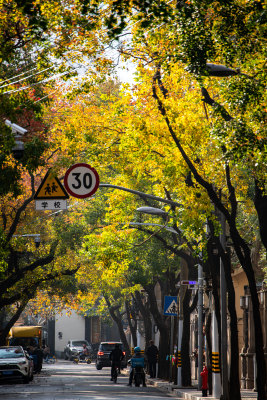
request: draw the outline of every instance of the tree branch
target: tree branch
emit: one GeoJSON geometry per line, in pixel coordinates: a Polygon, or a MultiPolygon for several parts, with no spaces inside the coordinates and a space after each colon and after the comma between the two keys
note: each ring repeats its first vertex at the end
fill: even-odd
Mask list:
{"type": "Polygon", "coordinates": [[[213,106],[211,107],[218,109],[222,117],[225,121],[229,121],[233,120],[233,119],[223,106],[213,100],[210,96],[207,90],[203,87],[202,86],[201,90],[203,97],[203,101],[207,104],[213,106]]]}
{"type": "Polygon", "coordinates": [[[156,87],[158,82],[158,85],[163,94],[164,98],[166,98],[168,92],[165,88],[161,80],[160,67],[158,66],[157,70],[153,78],[153,82],[152,87],[153,96],[156,100],[158,104],[158,108],[164,119],[168,127],[170,133],[174,141],[186,163],[190,169],[193,174],[196,181],[204,188],[205,188],[211,200],[214,204],[225,216],[228,221],[230,221],[230,215],[227,209],[223,205],[215,191],[212,185],[202,178],[198,172],[196,168],[188,156],[175,133],[166,112],[166,110],[162,102],[157,93],[156,87]]]}
{"type": "Polygon", "coordinates": [[[22,279],[24,278],[26,273],[34,271],[38,267],[46,265],[53,261],[58,243],[58,241],[55,241],[51,246],[49,254],[45,257],[39,259],[23,268],[22,268],[4,280],[0,283],[0,291],[1,293],[5,292],[12,286],[17,283],[22,279]]]}
{"type": "Polygon", "coordinates": [[[34,185],[34,178],[33,174],[30,173],[31,181],[31,196],[27,199],[25,200],[21,206],[17,211],[15,216],[8,233],[7,237],[7,241],[11,241],[10,240],[15,232],[17,227],[20,220],[21,215],[23,211],[27,208],[28,204],[34,199],[35,190],[34,185]]]}

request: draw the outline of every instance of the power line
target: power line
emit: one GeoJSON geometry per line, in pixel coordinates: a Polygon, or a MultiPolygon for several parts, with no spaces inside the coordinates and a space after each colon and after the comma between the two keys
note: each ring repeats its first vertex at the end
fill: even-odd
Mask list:
{"type": "MultiPolygon", "coordinates": [[[[1,89],[8,86],[12,85],[25,80],[29,78],[37,75],[50,69],[54,68],[54,66],[50,66],[52,67],[49,67],[38,72],[34,74],[29,75],[23,78],[13,82],[8,83],[4,85],[0,86],[0,90],[1,89]]],[[[34,68],[34,69],[38,69],[36,68],[38,67],[34,68]]],[[[28,72],[23,73],[25,74],[28,72]]],[[[13,77],[12,79],[14,79],[13,77]]]]}
{"type": "Polygon", "coordinates": [[[54,75],[39,82],[37,82],[27,86],[12,90],[2,93],[1,93],[2,95],[7,94],[9,94],[21,91],[26,90],[30,88],[40,84],[43,83],[56,79],[69,73],[69,71],[65,71],[65,72],[54,75]]]}
{"type": "Polygon", "coordinates": [[[20,76],[25,75],[25,74],[35,70],[39,68],[37,67],[35,67],[33,68],[28,71],[26,71],[22,73],[6,79],[0,83],[4,83],[10,80],[12,80],[20,76]]]}

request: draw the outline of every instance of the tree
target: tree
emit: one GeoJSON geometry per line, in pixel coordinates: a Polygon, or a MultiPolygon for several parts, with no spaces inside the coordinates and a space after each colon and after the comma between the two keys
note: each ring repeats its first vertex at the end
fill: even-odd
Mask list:
{"type": "MultiPolygon", "coordinates": [[[[127,49],[127,42],[121,42],[121,53],[138,60],[141,85],[136,86],[133,97],[128,93],[121,94],[115,105],[99,109],[91,100],[91,107],[95,121],[86,126],[87,137],[93,144],[97,135],[98,144],[103,144],[97,152],[94,145],[90,150],[90,157],[97,153],[96,162],[102,161],[106,171],[118,171],[124,168],[125,172],[117,175],[116,184],[128,183],[133,187],[152,186],[157,195],[165,195],[167,190],[184,205],[195,204],[188,213],[185,208],[178,214],[186,235],[190,235],[198,241],[204,234],[201,226],[207,215],[213,218],[210,200],[224,213],[228,221],[237,256],[249,276],[255,312],[256,326],[260,327],[255,281],[248,248],[237,229],[236,218],[239,211],[235,196],[246,200],[247,207],[251,209],[251,197],[248,193],[252,176],[259,199],[264,200],[264,183],[266,167],[262,155],[266,146],[261,130],[261,122],[264,116],[263,105],[263,92],[264,72],[262,66],[262,4],[253,5],[236,2],[230,7],[220,3],[196,2],[171,4],[150,2],[142,3],[137,1],[132,3],[112,2],[106,10],[109,25],[111,36],[117,35],[120,28],[125,26],[126,16],[131,15],[134,8],[138,11],[133,18],[134,22],[131,52],[127,49]],[[214,81],[210,79],[211,62],[232,64],[231,79],[214,81]],[[247,178],[242,164],[244,160],[251,175],[247,178]],[[144,40],[144,28],[147,24],[150,28],[144,40]],[[104,129],[109,130],[110,136],[103,135],[104,129]],[[93,129],[96,122],[99,128],[95,134],[93,129]],[[208,106],[212,106],[212,115],[208,111],[208,106]],[[226,198],[229,193],[231,198],[228,204],[226,198]],[[163,121],[167,122],[168,135],[163,121]],[[155,103],[151,102],[151,93],[154,97],[155,103]],[[204,103],[204,111],[198,106],[204,103]],[[241,67],[241,73],[234,67],[241,67]],[[153,81],[152,89],[148,81],[153,81]],[[108,118],[103,123],[103,115],[108,118]],[[261,191],[257,191],[259,181],[261,191]],[[130,154],[125,150],[131,148],[130,154]],[[229,36],[235,40],[229,41],[229,36]]],[[[259,384],[262,390],[264,380],[264,366],[262,355],[258,347],[257,354],[260,369],[259,384]]],[[[262,233],[264,215],[258,213],[262,233]]],[[[118,196],[113,196],[113,205],[117,204],[118,196]]],[[[88,5],[84,12],[92,11],[88,5]]],[[[83,104],[90,103],[84,97],[83,104]]],[[[97,8],[93,14],[98,18],[97,8]]]]}
{"type": "MultiPolygon", "coordinates": [[[[211,105],[215,111],[216,121],[209,132],[218,139],[218,145],[225,160],[226,183],[230,197],[230,212],[224,206],[213,187],[200,171],[199,167],[189,156],[183,140],[178,136],[170,109],[170,89],[162,83],[159,67],[155,69],[153,94],[158,104],[159,110],[166,122],[171,135],[193,176],[197,184],[205,189],[212,202],[223,212],[230,227],[230,232],[238,258],[248,277],[253,304],[255,329],[261,329],[258,300],[253,269],[250,256],[250,250],[237,229],[236,222],[237,208],[236,189],[231,172],[234,164],[246,162],[254,178],[255,192],[255,208],[258,214],[262,242],[265,244],[265,214],[263,205],[266,199],[265,187],[266,168],[262,155],[266,150],[266,142],[262,134],[260,125],[264,118],[263,103],[263,91],[264,73],[262,60],[263,48],[263,7],[261,2],[243,5],[239,2],[234,2],[230,8],[227,4],[203,2],[193,2],[189,4],[181,1],[174,6],[163,3],[156,9],[154,1],[148,3],[136,2],[126,5],[122,2],[112,2],[109,9],[108,22],[112,35],[116,35],[126,26],[126,16],[132,15],[133,8],[138,9],[133,19],[141,21],[136,30],[136,37],[138,45],[144,38],[144,28],[149,25],[151,29],[145,40],[158,45],[151,53],[155,64],[164,66],[165,80],[172,61],[182,61],[188,68],[191,73],[195,73],[201,86],[204,102],[211,105]],[[208,75],[207,63],[211,58],[213,62],[225,63],[238,67],[248,75],[240,74],[238,70],[232,70],[233,79],[217,86],[222,99],[237,116],[235,119],[225,108],[211,98],[204,86],[203,75],[208,75]],[[163,38],[165,33],[168,45],[159,52],[157,37],[163,38]],[[162,30],[158,26],[163,20],[165,25],[162,30]],[[176,32],[183,32],[179,37],[176,32]],[[162,92],[160,96],[156,88],[162,92]],[[158,10],[163,11],[159,16],[158,10]]],[[[262,337],[260,333],[256,351],[258,367],[259,398],[265,398],[265,364],[262,349],[262,337]]]]}

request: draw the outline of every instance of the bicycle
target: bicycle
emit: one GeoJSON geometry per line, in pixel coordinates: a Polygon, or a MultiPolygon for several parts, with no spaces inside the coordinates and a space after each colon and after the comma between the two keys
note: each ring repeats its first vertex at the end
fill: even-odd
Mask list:
{"type": "Polygon", "coordinates": [[[114,366],[116,367],[113,369],[112,379],[114,383],[117,383],[117,379],[119,374],[119,370],[118,366],[114,366]]]}

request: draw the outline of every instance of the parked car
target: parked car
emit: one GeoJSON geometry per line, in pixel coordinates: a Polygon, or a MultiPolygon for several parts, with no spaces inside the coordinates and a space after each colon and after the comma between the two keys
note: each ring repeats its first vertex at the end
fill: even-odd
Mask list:
{"type": "Polygon", "coordinates": [[[83,345],[85,344],[90,354],[92,351],[92,347],[88,342],[87,340],[69,340],[65,348],[64,349],[64,356],[65,360],[72,360],[74,356],[77,356],[83,349],[83,345]]]}
{"type": "MultiPolygon", "coordinates": [[[[115,344],[117,344],[118,343],[125,357],[125,352],[123,348],[123,344],[120,342],[101,342],[99,346],[98,353],[97,352],[96,369],[100,370],[104,367],[109,367],[111,366],[111,362],[109,358],[111,351],[115,348],[115,344]]],[[[127,366],[127,361],[124,356],[124,358],[121,363],[121,368],[126,368],[127,366]]]]}
{"type": "Polygon", "coordinates": [[[31,357],[21,346],[0,346],[0,380],[15,379],[19,378],[22,379],[24,383],[29,383],[33,378],[33,361],[31,357]]]}

